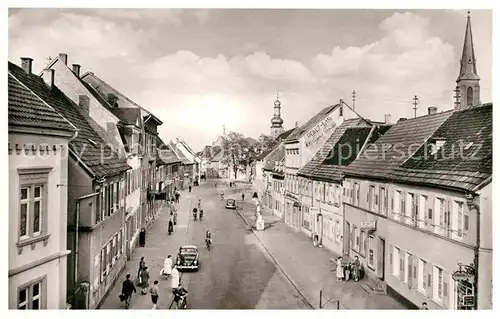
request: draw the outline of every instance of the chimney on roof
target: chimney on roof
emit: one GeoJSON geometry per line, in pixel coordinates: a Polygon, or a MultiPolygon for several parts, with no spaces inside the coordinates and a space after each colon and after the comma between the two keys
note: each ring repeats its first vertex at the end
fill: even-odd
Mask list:
{"type": "Polygon", "coordinates": [[[385,124],[390,124],[391,119],[391,115],[389,114],[385,114],[385,124]]]}
{"type": "Polygon", "coordinates": [[[72,65],[73,69],[73,73],[78,77],[80,77],[80,70],[81,66],[78,64],[74,64],[72,65]]]}
{"type": "Polygon", "coordinates": [[[59,53],[59,58],[66,66],[67,64],[67,59],[68,57],[66,53],[59,53]]]}
{"type": "Polygon", "coordinates": [[[44,69],[42,75],[42,77],[47,86],[49,86],[49,88],[52,88],[54,84],[54,75],[55,71],[52,69],[44,69]]]}
{"type": "Polygon", "coordinates": [[[32,72],[32,65],[33,59],[31,58],[26,57],[22,57],[21,60],[21,66],[24,71],[28,74],[31,74],[32,72]]]}
{"type": "Polygon", "coordinates": [[[295,123],[295,128],[298,128],[299,127],[299,123],[297,120],[295,123]]]}
{"type": "Polygon", "coordinates": [[[437,107],[430,106],[432,107],[428,107],[428,115],[436,114],[437,112],[437,107]]]}

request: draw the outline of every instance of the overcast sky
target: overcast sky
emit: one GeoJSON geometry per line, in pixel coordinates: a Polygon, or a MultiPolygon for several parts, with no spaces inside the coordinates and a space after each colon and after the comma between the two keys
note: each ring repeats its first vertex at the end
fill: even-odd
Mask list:
{"type": "MultiPolygon", "coordinates": [[[[357,90],[356,111],[372,120],[383,120],[386,112],[394,119],[413,116],[412,99],[416,93],[420,99],[419,115],[425,114],[430,104],[444,110],[453,108],[453,91],[458,73],[466,22],[466,10],[265,10],[71,9],[10,9],[9,14],[9,60],[19,65],[21,57],[33,57],[35,73],[45,66],[48,56],[55,57],[61,52],[68,53],[68,64],[81,64],[82,72],[91,71],[160,118],[164,123],[160,128],[161,137],[166,140],[181,136],[197,150],[212,142],[222,130],[222,125],[256,138],[260,133],[268,134],[276,95],[279,90],[285,128],[291,128],[297,120],[302,124],[324,107],[338,102],[341,98],[352,104],[351,91],[357,90]]],[[[492,11],[471,10],[471,17],[478,71],[481,81],[481,101],[492,101],[492,11]]]]}

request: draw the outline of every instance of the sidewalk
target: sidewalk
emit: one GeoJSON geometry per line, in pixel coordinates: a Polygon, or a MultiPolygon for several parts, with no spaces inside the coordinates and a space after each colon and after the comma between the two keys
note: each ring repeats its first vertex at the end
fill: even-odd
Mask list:
{"type": "MultiPolygon", "coordinates": [[[[340,301],[339,309],[405,309],[405,307],[391,297],[383,295],[368,294],[360,285],[368,279],[357,282],[352,281],[346,282],[338,282],[335,276],[335,268],[331,260],[338,257],[327,249],[314,247],[311,241],[307,236],[292,229],[276,216],[271,215],[268,210],[263,209],[262,216],[265,222],[265,231],[254,231],[254,233],[268,251],[285,274],[312,306],[318,309],[320,301],[320,290],[322,290],[322,299],[323,309],[337,309],[337,300],[340,301]]],[[[255,206],[251,200],[251,195],[246,192],[243,210],[239,209],[237,211],[245,222],[254,229],[255,221],[255,206]]],[[[239,200],[238,207],[241,208],[241,200],[239,200]]]]}
{"type": "MultiPolygon", "coordinates": [[[[192,200],[194,204],[195,196],[187,191],[181,191],[180,203],[176,205],[178,213],[178,217],[177,224],[174,228],[174,232],[169,236],[167,230],[169,215],[168,205],[164,205],[159,211],[158,216],[154,222],[148,227],[146,237],[146,243],[145,247],[137,246],[132,253],[131,260],[128,261],[124,270],[109,293],[101,304],[100,309],[124,309],[124,304],[118,300],[126,274],[131,274],[131,279],[136,285],[139,261],[141,257],[145,258],[146,265],[150,274],[150,287],[156,279],[159,281],[160,293],[157,309],[168,309],[172,300],[172,295],[170,285],[170,280],[165,279],[159,275],[160,271],[163,267],[164,260],[170,253],[174,262],[179,247],[185,243],[186,234],[188,227],[192,200]]],[[[130,309],[152,309],[152,303],[150,294],[145,295],[141,295],[140,289],[136,287],[137,291],[132,297],[130,309]]]]}

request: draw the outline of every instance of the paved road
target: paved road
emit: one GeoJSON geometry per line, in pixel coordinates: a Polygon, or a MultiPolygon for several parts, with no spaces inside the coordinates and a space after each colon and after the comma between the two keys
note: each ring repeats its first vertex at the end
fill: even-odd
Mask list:
{"type": "MultiPolygon", "coordinates": [[[[188,301],[188,308],[193,309],[309,309],[308,305],[277,267],[253,234],[242,221],[235,211],[224,209],[220,196],[221,188],[215,189],[214,184],[209,182],[193,189],[193,193],[182,196],[179,206],[179,223],[173,235],[169,237],[165,232],[167,216],[164,212],[148,233],[147,247],[138,248],[128,266],[130,274],[136,272],[138,260],[141,256],[145,256],[148,264],[152,269],[152,281],[156,277],[167,254],[175,254],[181,244],[194,244],[200,248],[200,269],[196,272],[184,272],[181,280],[189,292],[188,301]],[[202,199],[205,214],[202,221],[193,221],[190,211],[192,206],[196,204],[198,197],[202,199]],[[212,232],[214,245],[209,252],[204,245],[204,236],[207,229],[212,232]]],[[[169,292],[170,281],[162,280],[160,284],[161,288],[159,309],[164,309],[169,306],[171,299],[169,292]]],[[[151,309],[150,297],[137,295],[132,302],[132,309],[151,309]]],[[[120,293],[117,286],[102,306],[103,309],[116,309],[121,307],[116,296],[120,293]]],[[[232,189],[224,188],[225,193],[230,196],[232,189]]]]}

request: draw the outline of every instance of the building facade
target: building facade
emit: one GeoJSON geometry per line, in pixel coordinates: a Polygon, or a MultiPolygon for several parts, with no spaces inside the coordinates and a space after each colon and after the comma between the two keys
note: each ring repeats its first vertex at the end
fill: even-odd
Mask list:
{"type": "Polygon", "coordinates": [[[346,193],[344,198],[345,214],[345,230],[344,253],[349,256],[359,256],[369,275],[376,280],[377,287],[404,298],[417,307],[426,301],[430,309],[473,309],[476,305],[482,309],[491,309],[491,232],[491,208],[492,136],[492,103],[463,110],[433,114],[397,123],[370,148],[370,156],[360,157],[344,170],[346,193]],[[395,153],[408,148],[413,149],[402,156],[395,153]],[[382,145],[386,145],[385,160],[380,152],[382,145]],[[398,145],[399,151],[391,150],[398,145]],[[407,136],[401,140],[402,132],[407,136]],[[477,268],[478,276],[473,273],[477,268]]]}
{"type": "MultiPolygon", "coordinates": [[[[67,197],[67,247],[71,252],[67,259],[66,281],[68,302],[75,308],[95,308],[116,280],[126,261],[123,252],[124,208],[125,204],[122,189],[125,172],[131,168],[124,159],[92,128],[98,126],[88,114],[87,104],[77,105],[56,86],[59,70],[45,69],[42,77],[24,72],[9,64],[9,70],[26,86],[59,114],[70,121],[78,130],[78,135],[69,142],[67,197]],[[47,82],[52,88],[46,91],[47,82]]],[[[90,100],[82,97],[83,102],[90,100]]]]}
{"type": "Polygon", "coordinates": [[[318,243],[341,256],[343,249],[343,227],[344,223],[342,199],[343,192],[341,168],[354,160],[370,137],[374,138],[379,130],[370,122],[359,118],[346,120],[336,128],[312,160],[299,170],[299,188],[302,212],[301,229],[305,234],[318,236],[318,243]]]}
{"type": "MultiPolygon", "coordinates": [[[[341,103],[327,107],[322,110],[302,126],[293,131],[293,133],[284,140],[285,148],[285,219],[286,224],[297,230],[301,229],[304,220],[300,195],[298,171],[310,161],[330,136],[336,127],[342,124],[345,118],[352,118],[358,116],[341,101],[341,103]]],[[[309,212],[305,212],[306,216],[309,212]]]]}
{"type": "MultiPolygon", "coordinates": [[[[30,78],[36,76],[31,74],[32,60],[28,58],[22,58],[22,69],[9,62],[8,89],[9,198],[8,285],[8,309],[66,309],[66,281],[68,249],[66,244],[68,181],[68,141],[76,136],[77,130],[75,126],[59,114],[48,104],[30,89],[30,78]]],[[[41,89],[50,95],[51,83],[49,77],[47,83],[38,83],[41,89]]]]}

